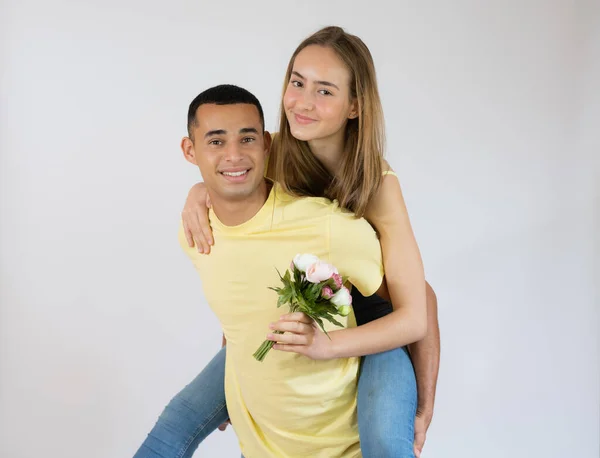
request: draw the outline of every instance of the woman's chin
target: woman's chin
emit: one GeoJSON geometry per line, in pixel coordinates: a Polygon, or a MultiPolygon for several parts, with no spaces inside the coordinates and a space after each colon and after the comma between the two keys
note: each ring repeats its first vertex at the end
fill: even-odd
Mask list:
{"type": "Polygon", "coordinates": [[[303,128],[293,127],[290,129],[292,136],[298,140],[303,141],[307,141],[307,142],[312,140],[316,137],[313,133],[307,132],[307,129],[303,128]]]}

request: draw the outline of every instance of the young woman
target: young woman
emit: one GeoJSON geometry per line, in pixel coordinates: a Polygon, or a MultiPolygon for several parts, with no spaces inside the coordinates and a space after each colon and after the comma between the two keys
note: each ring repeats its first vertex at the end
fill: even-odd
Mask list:
{"type": "MultiPolygon", "coordinates": [[[[398,180],[383,158],[384,144],[384,125],[373,60],[367,47],[358,37],[345,33],[340,27],[327,27],[304,40],[294,53],[287,68],[281,111],[280,129],[273,142],[267,174],[281,184],[286,191],[296,195],[325,196],[368,220],[380,235],[387,285],[392,305],[376,297],[365,298],[353,290],[353,308],[359,325],[337,342],[336,357],[364,356],[358,386],[358,420],[362,452],[365,457],[413,457],[414,426],[417,403],[417,388],[414,370],[406,346],[424,337],[427,325],[426,288],[421,258],[411,227],[398,180]]],[[[215,357],[198,377],[171,401],[134,458],[191,457],[198,444],[211,432],[227,420],[223,383],[225,347],[215,357]]],[[[212,243],[207,214],[207,194],[201,183],[191,189],[183,214],[184,225],[189,244],[208,254],[212,243]]],[[[295,315],[286,315],[269,329],[288,332],[276,338],[275,350],[297,352],[316,359],[322,356],[314,344],[320,339],[298,339],[298,333],[289,331],[303,318],[295,315]],[[300,340],[304,344],[289,345],[300,340]]]]}

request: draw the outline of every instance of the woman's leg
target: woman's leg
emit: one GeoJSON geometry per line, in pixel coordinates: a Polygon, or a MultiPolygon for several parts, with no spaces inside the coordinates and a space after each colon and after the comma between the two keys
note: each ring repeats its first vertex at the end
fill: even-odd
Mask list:
{"type": "Polygon", "coordinates": [[[191,458],[199,444],[213,431],[228,419],[228,415],[225,402],[224,383],[226,347],[223,347],[199,375],[170,401],[160,416],[157,422],[133,458],[191,458]]]}
{"type": "Polygon", "coordinates": [[[386,352],[363,357],[358,385],[358,423],[362,453],[364,458],[413,458],[414,426],[417,404],[417,387],[414,369],[407,350],[403,347],[386,352]]]}

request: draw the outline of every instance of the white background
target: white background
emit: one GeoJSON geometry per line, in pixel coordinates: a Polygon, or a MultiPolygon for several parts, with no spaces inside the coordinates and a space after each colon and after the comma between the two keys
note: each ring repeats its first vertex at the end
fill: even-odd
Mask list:
{"type": "MultiPolygon", "coordinates": [[[[286,63],[300,40],[324,25],[337,24],[362,37],[374,54],[388,130],[388,159],[399,173],[430,281],[438,294],[443,351],[435,415],[423,457],[445,458],[567,457],[594,458],[599,456],[598,250],[598,164],[600,112],[600,27],[598,1],[530,0],[427,2],[397,1],[227,1],[87,0],[3,0],[0,12],[0,183],[0,457],[5,458],[116,458],[132,456],[168,400],[200,371],[220,346],[219,325],[205,303],[195,272],[176,242],[178,219],[187,190],[200,176],[179,151],[189,101],[208,86],[226,82],[242,85],[255,93],[264,104],[268,127],[274,128],[286,63]]],[[[200,448],[196,456],[239,457],[234,434],[216,432],[200,448]]]]}

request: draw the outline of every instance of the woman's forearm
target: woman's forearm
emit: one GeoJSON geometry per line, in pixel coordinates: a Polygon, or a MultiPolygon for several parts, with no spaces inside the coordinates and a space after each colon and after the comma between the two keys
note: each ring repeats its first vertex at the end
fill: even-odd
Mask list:
{"type": "Polygon", "coordinates": [[[387,300],[392,300],[393,312],[385,316],[355,328],[351,328],[332,332],[332,352],[335,357],[344,357],[361,356],[383,352],[408,345],[420,340],[427,334],[427,313],[425,280],[420,257],[416,243],[412,253],[405,250],[404,256],[396,256],[386,255],[394,246],[394,241],[387,233],[383,233],[380,238],[383,253],[386,278],[377,294],[387,300]]]}
{"type": "Polygon", "coordinates": [[[330,358],[355,357],[378,353],[408,345],[421,339],[425,336],[426,328],[412,325],[416,320],[412,318],[406,309],[398,309],[383,317],[360,326],[328,332],[331,338],[330,358]]]}
{"type": "Polygon", "coordinates": [[[431,287],[427,284],[427,302],[428,322],[427,333],[424,338],[410,345],[409,350],[414,367],[417,381],[418,393],[418,413],[423,416],[427,425],[431,422],[433,414],[436,388],[439,369],[440,357],[440,334],[438,321],[437,300],[435,293],[431,287]]]}

